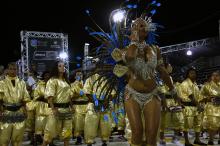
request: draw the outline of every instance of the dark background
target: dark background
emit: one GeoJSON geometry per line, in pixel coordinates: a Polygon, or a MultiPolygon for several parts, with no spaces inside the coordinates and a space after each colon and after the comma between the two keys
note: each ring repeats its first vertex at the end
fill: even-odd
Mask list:
{"type": "MultiPolygon", "coordinates": [[[[94,39],[93,41],[84,29],[86,25],[95,28],[95,26],[85,13],[86,8],[90,10],[92,16],[100,26],[108,33],[108,18],[111,11],[118,8],[119,6],[124,0],[61,0],[39,0],[35,1],[27,0],[20,0],[18,1],[8,1],[5,14],[7,19],[6,28],[7,35],[5,45],[6,43],[6,48],[4,48],[5,53],[1,53],[0,60],[1,58],[0,64],[6,65],[10,61],[17,61],[20,57],[20,30],[35,31],[58,32],[67,33],[69,36],[69,48],[71,61],[74,61],[75,56],[84,54],[83,53],[84,42],[92,43],[92,47],[95,47],[94,39]]],[[[159,46],[163,46],[195,40],[210,37],[218,36],[218,21],[220,17],[220,8],[218,0],[208,0],[210,1],[202,0],[161,0],[162,6],[158,10],[152,20],[164,26],[164,29],[158,31],[160,36],[158,39],[159,46]]],[[[70,66],[74,67],[74,64],[70,66]]],[[[143,0],[142,1],[147,2],[143,0]]]]}

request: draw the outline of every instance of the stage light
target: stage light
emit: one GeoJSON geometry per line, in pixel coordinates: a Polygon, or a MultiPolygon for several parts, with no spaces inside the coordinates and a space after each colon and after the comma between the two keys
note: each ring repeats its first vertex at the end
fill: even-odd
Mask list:
{"type": "Polygon", "coordinates": [[[59,55],[60,58],[63,59],[67,59],[68,57],[67,53],[65,52],[61,52],[59,55]]]}
{"type": "Polygon", "coordinates": [[[91,56],[86,56],[87,59],[93,59],[93,57],[91,56]]]}
{"type": "Polygon", "coordinates": [[[186,52],[187,56],[191,56],[192,55],[192,51],[190,50],[189,50],[186,52]]]}
{"type": "Polygon", "coordinates": [[[95,58],[94,60],[93,58],[93,61],[98,62],[101,60],[99,58],[95,58]]]}
{"type": "Polygon", "coordinates": [[[124,19],[125,11],[123,10],[118,10],[118,12],[117,10],[113,16],[113,21],[116,22],[120,22],[124,19]]]}

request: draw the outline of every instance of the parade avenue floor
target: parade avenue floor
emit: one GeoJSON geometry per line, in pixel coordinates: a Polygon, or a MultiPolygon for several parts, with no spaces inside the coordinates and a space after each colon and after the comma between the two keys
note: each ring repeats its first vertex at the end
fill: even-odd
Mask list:
{"type": "MultiPolygon", "coordinates": [[[[128,142],[127,142],[124,140],[120,139],[120,137],[116,135],[117,136],[113,136],[113,138],[110,143],[109,141],[108,144],[107,142],[108,146],[129,146],[128,142]]],[[[172,143],[172,139],[171,136],[173,136],[168,134],[166,135],[166,139],[167,145],[165,146],[184,146],[184,139],[182,138],[176,143],[172,143]]],[[[95,146],[101,146],[102,144],[101,140],[100,138],[96,138],[96,143],[92,145],[95,146]]],[[[63,143],[58,140],[55,140],[54,144],[57,146],[63,146],[63,143]]],[[[29,141],[25,141],[24,139],[23,146],[32,146],[28,144],[31,142],[29,141]]],[[[208,142],[208,139],[204,137],[201,137],[201,140],[206,143],[208,142]]],[[[70,141],[70,146],[74,146],[75,140],[75,139],[70,141]]],[[[217,144],[218,142],[216,138],[214,142],[216,144],[213,146],[220,146],[220,145],[217,144]]],[[[192,144],[194,139],[192,135],[188,135],[192,138],[190,138],[192,144]]],[[[83,145],[79,145],[82,146],[86,146],[86,144],[81,144],[83,145]]],[[[160,146],[159,142],[158,145],[159,146],[160,146]]]]}

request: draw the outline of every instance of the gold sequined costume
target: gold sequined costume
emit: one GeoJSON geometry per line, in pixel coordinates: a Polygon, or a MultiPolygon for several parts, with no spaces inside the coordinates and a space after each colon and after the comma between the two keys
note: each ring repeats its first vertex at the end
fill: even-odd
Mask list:
{"type": "Polygon", "coordinates": [[[82,134],[83,134],[85,123],[85,117],[86,113],[87,105],[86,101],[88,101],[88,99],[85,95],[83,91],[83,81],[80,81],[76,80],[75,82],[71,84],[71,88],[73,92],[74,97],[74,111],[75,111],[73,120],[74,134],[75,137],[80,136],[82,134]],[[81,91],[83,95],[80,96],[80,93],[81,91]]]}
{"type": "MultiPolygon", "coordinates": [[[[100,111],[101,110],[95,111],[95,107],[94,103],[89,103],[87,109],[87,111],[85,119],[85,127],[84,131],[85,141],[87,144],[91,144],[93,143],[95,138],[98,134],[98,130],[99,130],[101,138],[104,141],[108,141],[111,134],[111,129],[112,123],[110,113],[111,115],[110,110],[106,109],[108,110],[100,111]]],[[[84,88],[85,94],[89,94],[97,97],[97,100],[101,101],[99,99],[101,91],[99,90],[101,87],[96,91],[97,86],[97,82],[95,85],[93,85],[96,80],[97,80],[99,76],[100,75],[96,74],[87,79],[84,85],[84,88]],[[94,88],[91,87],[93,86],[94,88]]],[[[103,86],[102,84],[101,86],[103,86]]],[[[103,83],[104,85],[104,82],[103,83]]]]}
{"type": "Polygon", "coordinates": [[[70,85],[65,81],[61,79],[54,78],[50,78],[46,85],[45,94],[45,98],[52,97],[54,107],[58,109],[58,111],[57,115],[54,115],[51,108],[49,108],[48,115],[49,113],[44,133],[44,140],[48,142],[51,142],[53,138],[55,138],[58,134],[60,138],[62,140],[67,140],[71,138],[72,134],[72,117],[71,112],[72,114],[72,109],[70,108],[70,104],[69,104],[71,100],[72,94],[70,85]]]}
{"type": "Polygon", "coordinates": [[[35,134],[41,135],[44,134],[44,131],[46,124],[48,113],[48,104],[46,99],[44,98],[45,94],[46,82],[42,81],[39,81],[36,88],[35,87],[34,94],[34,99],[33,99],[36,105],[35,108],[36,113],[35,116],[35,134]]]}
{"type": "MultiPolygon", "coordinates": [[[[29,132],[29,134],[34,134],[35,122],[35,116],[36,112],[35,110],[36,104],[34,100],[33,101],[34,95],[34,91],[36,87],[37,84],[36,84],[38,80],[36,76],[33,75],[33,73],[29,73],[29,74],[28,78],[26,82],[27,88],[29,92],[30,98],[31,96],[32,101],[27,104],[27,115],[26,126],[25,130],[29,132]]],[[[28,135],[30,136],[32,135],[28,135]]]]}
{"type": "Polygon", "coordinates": [[[25,103],[29,102],[30,100],[28,92],[26,88],[26,86],[25,82],[17,77],[11,78],[13,77],[6,76],[5,80],[0,81],[0,87],[1,99],[3,103],[3,114],[4,118],[2,117],[1,121],[2,123],[0,129],[0,145],[3,146],[8,146],[9,142],[11,141],[14,146],[20,146],[23,139],[23,138],[25,127],[25,118],[26,114],[25,103]],[[12,81],[16,82],[15,83],[15,86],[13,86],[12,81]]]}
{"type": "Polygon", "coordinates": [[[207,102],[205,106],[205,113],[207,122],[206,126],[207,126],[206,128],[213,130],[218,130],[220,127],[220,105],[217,105],[211,100],[215,98],[220,98],[220,84],[216,84],[215,82],[211,81],[212,82],[208,82],[202,87],[201,92],[203,96],[203,97],[207,99],[207,102]]]}
{"type": "MultiPolygon", "coordinates": [[[[165,103],[164,103],[167,109],[161,113],[161,122],[160,131],[163,132],[164,132],[166,128],[172,128],[177,130],[178,129],[182,130],[184,125],[184,122],[183,113],[180,109],[180,111],[172,112],[172,108],[178,107],[179,105],[180,104],[175,101],[174,97],[171,96],[169,92],[169,87],[165,85],[163,85],[159,87],[160,92],[163,94],[165,99],[164,100],[165,103]]],[[[178,84],[175,84],[175,88],[178,88],[178,84]]]]}
{"type": "Polygon", "coordinates": [[[184,119],[184,131],[188,131],[189,129],[194,128],[195,132],[200,132],[201,128],[202,113],[199,113],[197,107],[196,103],[195,102],[199,103],[201,101],[202,97],[200,93],[199,89],[196,83],[194,83],[188,78],[182,82],[177,89],[178,96],[180,97],[184,106],[185,107],[183,111],[184,119]],[[194,99],[194,103],[193,101],[190,97],[190,95],[192,95],[194,99]]]}

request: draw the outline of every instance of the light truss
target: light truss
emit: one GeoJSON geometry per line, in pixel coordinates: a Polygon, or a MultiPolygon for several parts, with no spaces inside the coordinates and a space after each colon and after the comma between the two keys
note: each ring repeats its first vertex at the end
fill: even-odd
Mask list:
{"type": "MultiPolygon", "coordinates": [[[[21,68],[21,72],[20,77],[24,79],[25,79],[26,75],[29,71],[29,63],[28,46],[28,39],[29,37],[44,38],[49,38],[53,39],[53,38],[57,39],[61,39],[62,41],[62,45],[63,51],[67,53],[68,55],[68,35],[63,33],[45,32],[27,31],[22,31],[20,32],[21,42],[21,64],[20,62],[21,68]]],[[[65,66],[65,67],[69,74],[69,60],[67,59],[64,60],[65,66]]]]}
{"type": "Polygon", "coordinates": [[[214,43],[220,40],[217,38],[206,38],[204,39],[198,40],[184,43],[172,45],[168,46],[160,47],[162,55],[163,54],[165,54],[179,51],[184,50],[190,49],[193,48],[198,48],[209,45],[210,44],[214,43]]]}

